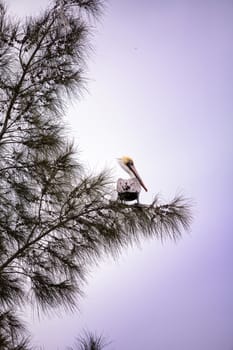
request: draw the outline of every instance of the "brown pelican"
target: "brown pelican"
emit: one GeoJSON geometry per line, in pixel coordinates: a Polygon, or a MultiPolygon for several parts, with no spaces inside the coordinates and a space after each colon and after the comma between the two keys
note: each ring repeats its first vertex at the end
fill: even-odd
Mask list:
{"type": "Polygon", "coordinates": [[[118,158],[118,161],[120,165],[131,177],[132,178],[136,178],[141,186],[143,187],[146,192],[147,190],[147,189],[137,171],[134,165],[133,159],[127,156],[122,156],[124,157],[118,158]]]}

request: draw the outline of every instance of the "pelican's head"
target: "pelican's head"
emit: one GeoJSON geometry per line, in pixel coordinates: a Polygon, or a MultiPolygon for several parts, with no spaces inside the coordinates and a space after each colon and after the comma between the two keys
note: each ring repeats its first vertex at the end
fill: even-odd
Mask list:
{"type": "Polygon", "coordinates": [[[118,158],[118,161],[121,167],[131,176],[136,177],[139,182],[146,192],[147,190],[147,189],[138,173],[134,165],[133,159],[127,156],[122,156],[124,157],[118,158]]]}

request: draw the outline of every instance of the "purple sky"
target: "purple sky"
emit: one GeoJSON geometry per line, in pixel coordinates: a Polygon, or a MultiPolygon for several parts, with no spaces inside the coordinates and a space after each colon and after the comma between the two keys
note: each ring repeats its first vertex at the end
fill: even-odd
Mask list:
{"type": "MultiPolygon", "coordinates": [[[[116,178],[123,175],[114,158],[127,154],[132,156],[149,192],[142,194],[142,201],[150,202],[158,191],[166,201],[180,191],[195,201],[193,229],[177,243],[167,241],[163,245],[155,240],[143,241],[140,247],[129,248],[115,261],[105,258],[97,268],[93,268],[85,290],[86,296],[79,303],[80,311],[72,315],[65,314],[38,318],[34,315],[31,326],[35,342],[50,350],[62,349],[72,344],[83,328],[102,333],[113,342],[108,348],[112,350],[233,350],[233,222],[232,211],[233,185],[232,179],[233,131],[233,0],[195,0],[184,1],[168,0],[148,1],[110,0],[92,43],[96,50],[89,63],[89,93],[70,107],[67,118],[74,138],[81,151],[81,158],[90,169],[99,170],[106,166],[113,167],[116,178]]],[[[47,4],[47,0],[37,3],[27,0],[7,0],[10,10],[19,16],[34,13],[47,4]]]]}

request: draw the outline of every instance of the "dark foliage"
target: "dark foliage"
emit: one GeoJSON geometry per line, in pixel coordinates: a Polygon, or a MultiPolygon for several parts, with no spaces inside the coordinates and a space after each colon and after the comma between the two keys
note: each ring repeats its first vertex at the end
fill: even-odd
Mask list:
{"type": "Polygon", "coordinates": [[[83,88],[85,64],[91,18],[99,16],[102,6],[99,0],[57,0],[52,7],[37,18],[29,18],[25,24],[12,22],[7,16],[3,3],[0,1],[0,182],[0,344],[7,344],[4,349],[28,349],[27,340],[19,338],[18,333],[23,334],[23,327],[14,315],[18,308],[29,302],[35,304],[44,311],[58,307],[74,308],[77,302],[77,297],[82,294],[82,287],[89,264],[95,262],[104,254],[118,254],[122,248],[134,242],[138,242],[141,237],[178,238],[182,230],[188,228],[190,221],[189,203],[182,197],[175,198],[170,204],[162,205],[156,200],[150,205],[129,205],[108,200],[114,188],[108,172],[103,172],[97,175],[86,175],[76,158],[73,145],[67,141],[62,116],[65,111],[67,97],[74,96],[83,88]]]}
{"type": "Polygon", "coordinates": [[[31,349],[29,343],[29,339],[22,336],[22,334],[26,333],[26,331],[21,321],[15,316],[15,312],[12,310],[7,310],[9,311],[1,312],[0,315],[0,349],[3,350],[27,350],[31,349]]]}
{"type": "Polygon", "coordinates": [[[103,349],[108,345],[110,344],[106,342],[106,341],[102,336],[98,336],[95,334],[89,332],[85,332],[84,336],[80,337],[77,341],[74,347],[70,347],[66,350],[101,350],[103,349]]]}

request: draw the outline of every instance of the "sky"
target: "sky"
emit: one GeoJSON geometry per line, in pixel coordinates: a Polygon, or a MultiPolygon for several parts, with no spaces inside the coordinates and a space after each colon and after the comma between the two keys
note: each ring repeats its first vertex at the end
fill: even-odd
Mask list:
{"type": "MultiPolygon", "coordinates": [[[[170,201],[178,192],[193,200],[193,222],[189,232],[184,232],[181,240],[175,243],[170,241],[162,243],[155,239],[141,241],[141,245],[128,248],[115,260],[106,257],[101,260],[98,266],[92,268],[85,290],[85,297],[79,301],[79,310],[73,314],[63,314],[49,316],[31,316],[29,324],[35,344],[50,350],[56,350],[71,346],[84,329],[102,334],[112,342],[106,349],[113,350],[210,350],[233,350],[233,222],[232,209],[233,187],[232,179],[233,131],[233,64],[233,0],[142,0],[109,0],[92,38],[93,52],[88,62],[88,91],[78,100],[71,103],[66,117],[70,133],[78,147],[81,159],[89,170],[98,171],[106,167],[111,168],[116,179],[125,175],[116,163],[117,156],[130,155],[135,160],[135,164],[148,189],[148,193],[141,193],[141,202],[150,203],[158,192],[164,201],[170,201]]],[[[18,17],[36,13],[47,6],[48,1],[7,0],[9,10],[18,17]]]]}

